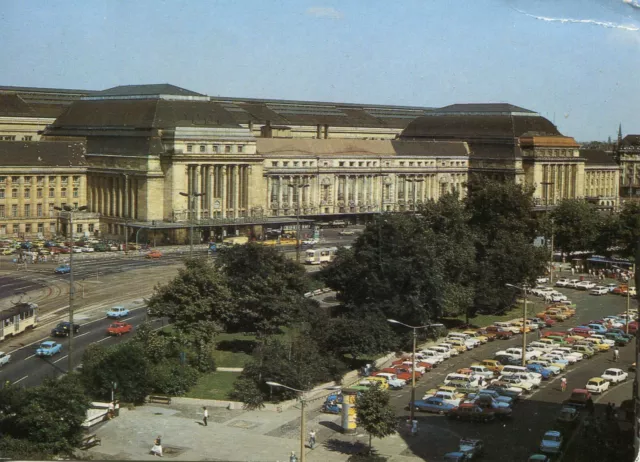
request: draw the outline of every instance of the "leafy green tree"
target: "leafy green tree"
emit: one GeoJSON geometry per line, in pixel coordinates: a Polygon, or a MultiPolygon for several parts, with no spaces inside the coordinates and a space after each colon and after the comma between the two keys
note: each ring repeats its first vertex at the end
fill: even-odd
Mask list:
{"type": "Polygon", "coordinates": [[[480,177],[471,179],[469,186],[469,194],[465,202],[467,210],[470,216],[469,223],[474,235],[476,254],[475,301],[468,317],[473,316],[479,310],[486,313],[502,312],[510,306],[514,299],[513,290],[508,288],[506,284],[532,283],[538,274],[543,274],[546,266],[546,250],[533,247],[534,238],[540,233],[540,222],[534,217],[532,196],[533,190],[511,182],[501,182],[480,177]]]}
{"type": "Polygon", "coordinates": [[[361,393],[358,397],[355,405],[357,417],[357,424],[365,430],[369,435],[369,450],[371,453],[372,445],[372,436],[381,439],[396,433],[397,421],[394,411],[390,404],[390,394],[377,386],[374,386],[361,393]]]}
{"type": "Polygon", "coordinates": [[[618,225],[618,244],[621,248],[619,253],[626,258],[634,258],[636,246],[640,238],[640,203],[635,201],[626,201],[623,205],[622,209],[619,215],[618,225]]]}
{"type": "Polygon", "coordinates": [[[2,411],[0,415],[0,431],[3,435],[0,446],[3,455],[15,458],[21,458],[25,456],[56,455],[70,456],[75,448],[79,446],[82,436],[82,424],[86,418],[86,412],[91,405],[77,374],[71,374],[58,379],[45,379],[42,385],[33,388],[25,389],[9,385],[0,390],[0,399],[2,411]]]}
{"type": "Polygon", "coordinates": [[[304,267],[289,259],[272,247],[263,246],[253,243],[224,249],[218,255],[217,264],[224,275],[234,304],[233,315],[227,324],[230,329],[245,332],[256,332],[260,340],[279,332],[280,328],[290,325],[311,302],[303,296],[309,284],[304,267]]]}
{"type": "MultiPolygon", "coordinates": [[[[619,214],[609,213],[598,214],[599,222],[597,226],[598,230],[593,246],[593,250],[599,255],[610,257],[614,253],[621,253],[617,248],[619,245],[623,245],[621,241],[621,223],[619,214]]],[[[631,254],[627,254],[628,249],[625,245],[622,253],[626,255],[633,255],[631,254]]]]}
{"type": "Polygon", "coordinates": [[[110,400],[113,381],[117,383],[118,394],[121,400],[127,402],[142,403],[146,397],[153,389],[150,372],[150,364],[141,345],[137,342],[130,342],[125,344],[120,344],[105,348],[100,345],[93,345],[87,348],[83,355],[82,378],[86,388],[96,399],[110,400]]]}
{"type": "Polygon", "coordinates": [[[592,250],[595,244],[599,229],[600,220],[595,206],[583,200],[575,199],[567,199],[560,202],[552,213],[555,240],[554,244],[556,248],[561,250],[566,255],[570,255],[576,251],[585,251],[592,250]]]}
{"type": "Polygon", "coordinates": [[[149,372],[154,391],[160,393],[172,396],[178,396],[183,395],[196,384],[200,375],[198,371],[193,367],[187,364],[181,364],[176,360],[166,360],[151,365],[149,372]]]}

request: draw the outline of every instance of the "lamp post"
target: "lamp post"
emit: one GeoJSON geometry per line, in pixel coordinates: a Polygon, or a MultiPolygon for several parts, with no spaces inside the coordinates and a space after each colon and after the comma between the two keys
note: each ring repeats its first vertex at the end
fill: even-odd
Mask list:
{"type": "Polygon", "coordinates": [[[411,400],[409,405],[410,411],[410,419],[412,424],[415,416],[414,401],[415,403],[415,373],[416,369],[415,358],[416,352],[417,330],[420,329],[424,329],[430,327],[442,327],[444,324],[429,324],[421,326],[412,326],[393,319],[386,319],[389,323],[402,325],[413,330],[412,362],[412,377],[411,400]]]}
{"type": "MultiPolygon", "coordinates": [[[[630,277],[628,282],[627,289],[626,315],[625,332],[627,334],[629,333],[630,311],[630,294],[631,284],[632,278],[630,277]]],[[[635,278],[635,264],[633,264],[632,268],[632,272],[635,278]]]]}
{"type": "Polygon", "coordinates": [[[526,348],[526,331],[527,325],[526,321],[527,311],[527,286],[522,287],[507,283],[506,286],[517,289],[522,291],[524,295],[523,318],[523,323],[522,332],[523,336],[522,347],[522,366],[526,368],[526,354],[525,356],[526,348]]]}
{"type": "MultiPolygon", "coordinates": [[[[301,404],[301,420],[300,443],[300,462],[305,462],[305,441],[306,425],[305,410],[306,400],[304,396],[305,392],[304,390],[301,390],[278,383],[279,382],[266,381],[266,384],[273,387],[278,387],[288,389],[293,391],[299,393],[299,397],[301,404]]],[[[309,391],[331,390],[335,390],[341,387],[318,387],[309,391]]]]}
{"type": "Polygon", "coordinates": [[[68,348],[69,348],[68,359],[68,373],[73,372],[73,362],[72,358],[74,330],[73,326],[74,324],[74,302],[75,292],[73,274],[73,250],[74,246],[73,225],[73,214],[87,209],[86,206],[77,207],[65,206],[61,207],[54,207],[54,209],[60,211],[68,213],[69,230],[70,240],[69,267],[69,325],[69,333],[68,337],[69,341],[68,348]]]}
{"type": "Polygon", "coordinates": [[[421,183],[425,181],[424,178],[419,178],[415,177],[417,178],[406,178],[406,182],[413,183],[413,209],[414,215],[416,214],[417,210],[417,206],[416,202],[417,198],[417,183],[421,183]]]}
{"type": "Polygon", "coordinates": [[[195,200],[197,197],[201,197],[205,195],[205,193],[189,193],[179,192],[180,195],[188,198],[189,207],[190,227],[190,253],[189,255],[191,259],[193,256],[193,233],[194,229],[193,214],[195,211],[195,200]]]}
{"type": "Polygon", "coordinates": [[[300,189],[310,187],[310,184],[307,183],[303,184],[297,183],[292,184],[288,184],[288,187],[297,189],[297,193],[296,224],[296,260],[299,264],[300,260],[300,250],[301,246],[300,235],[300,189]]]}
{"type": "MultiPolygon", "coordinates": [[[[550,248],[551,246],[550,253],[550,265],[549,267],[550,283],[553,283],[553,272],[554,250],[554,240],[553,217],[551,217],[551,227],[550,248]]],[[[541,182],[541,185],[544,185],[546,187],[545,196],[545,201],[547,212],[549,214],[549,186],[552,186],[556,183],[552,182],[541,182]]]]}

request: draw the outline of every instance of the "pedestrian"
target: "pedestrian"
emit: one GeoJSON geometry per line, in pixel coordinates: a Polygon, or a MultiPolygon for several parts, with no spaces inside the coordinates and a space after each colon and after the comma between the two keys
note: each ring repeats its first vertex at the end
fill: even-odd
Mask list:
{"type": "Polygon", "coordinates": [[[151,451],[154,456],[158,456],[163,457],[163,452],[161,442],[161,437],[159,434],[158,437],[155,439],[154,444],[151,450],[151,451]]]}
{"type": "Polygon", "coordinates": [[[412,436],[416,436],[418,432],[418,422],[417,420],[413,420],[412,422],[411,433],[412,436]]]}
{"type": "Polygon", "coordinates": [[[208,426],[208,411],[206,406],[204,406],[203,409],[203,422],[205,427],[208,426]]]}
{"type": "Polygon", "coordinates": [[[592,270],[590,267],[588,271],[589,276],[591,276],[592,272],[592,270]]]}
{"type": "Polygon", "coordinates": [[[315,430],[311,430],[309,433],[309,446],[312,450],[315,448],[316,440],[316,434],[315,430]]]}
{"type": "Polygon", "coordinates": [[[574,275],[575,273],[575,268],[573,267],[571,267],[571,274],[574,275]]]}
{"type": "Polygon", "coordinates": [[[564,376],[561,380],[561,390],[563,393],[566,389],[567,385],[567,380],[564,376]]]}
{"type": "Polygon", "coordinates": [[[617,362],[619,358],[619,351],[616,347],[614,350],[614,362],[617,362]]]}

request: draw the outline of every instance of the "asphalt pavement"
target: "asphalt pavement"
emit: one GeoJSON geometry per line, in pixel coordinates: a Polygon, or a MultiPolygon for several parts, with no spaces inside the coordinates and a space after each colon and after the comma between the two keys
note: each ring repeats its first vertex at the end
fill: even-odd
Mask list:
{"type": "MultiPolygon", "coordinates": [[[[510,462],[527,460],[530,455],[536,452],[544,432],[551,429],[563,402],[568,398],[573,388],[583,388],[590,378],[601,375],[608,367],[619,367],[626,370],[633,361],[634,348],[632,344],[620,349],[622,359],[617,363],[612,362],[612,353],[600,353],[591,359],[585,359],[568,368],[566,373],[543,383],[540,388],[514,407],[512,419],[482,424],[452,420],[444,416],[418,413],[419,435],[412,438],[407,432],[401,433],[409,447],[402,455],[414,455],[430,461],[442,460],[445,453],[455,449],[460,438],[479,438],[485,441],[487,449],[485,460],[510,462]],[[564,375],[569,383],[565,393],[560,390],[560,380],[564,375]]],[[[563,330],[611,314],[618,314],[626,310],[626,298],[617,295],[591,296],[585,292],[572,289],[561,289],[577,306],[576,316],[567,321],[558,324],[551,330],[563,330]]],[[[416,398],[420,399],[426,390],[437,387],[448,373],[484,359],[492,359],[495,352],[509,347],[522,346],[522,336],[509,340],[497,340],[450,359],[423,377],[417,387],[416,398]]],[[[404,421],[410,414],[405,409],[410,399],[410,388],[392,393],[392,403],[397,413],[404,421]]],[[[601,402],[604,407],[610,395],[621,401],[630,397],[630,389],[627,398],[615,390],[629,385],[619,385],[595,399],[596,403],[601,402]]],[[[535,297],[535,308],[530,306],[532,316],[542,310],[543,304],[535,297]]],[[[537,340],[537,334],[528,334],[532,341],[537,340]]],[[[628,380],[633,381],[633,373],[628,380]]]]}

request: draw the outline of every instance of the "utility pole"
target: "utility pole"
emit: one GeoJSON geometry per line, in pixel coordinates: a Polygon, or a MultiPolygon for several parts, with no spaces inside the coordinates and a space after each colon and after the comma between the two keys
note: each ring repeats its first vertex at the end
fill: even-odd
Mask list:
{"type": "Polygon", "coordinates": [[[70,243],[69,266],[70,270],[69,275],[69,333],[68,337],[69,341],[68,346],[69,350],[68,355],[68,369],[67,373],[73,373],[73,361],[72,357],[73,349],[74,327],[74,300],[75,296],[74,277],[73,267],[74,243],[73,220],[73,213],[87,210],[86,206],[77,207],[65,206],[61,207],[54,207],[55,210],[67,212],[68,215],[70,243]]]}
{"type": "MultiPolygon", "coordinates": [[[[551,228],[550,233],[550,267],[549,265],[550,284],[553,284],[553,274],[554,252],[554,224],[553,217],[550,217],[551,228]]],[[[541,182],[542,185],[546,186],[545,190],[545,201],[547,212],[550,216],[549,203],[549,186],[553,186],[555,182],[541,182]]]]}
{"type": "Polygon", "coordinates": [[[195,198],[205,196],[205,193],[189,193],[179,192],[180,195],[188,198],[188,203],[189,209],[188,213],[190,218],[190,251],[189,255],[191,259],[193,256],[193,241],[194,225],[193,214],[195,214],[195,198]]]}
{"type": "Polygon", "coordinates": [[[295,183],[293,184],[288,184],[288,187],[292,188],[296,191],[297,197],[296,204],[297,202],[296,217],[296,261],[300,264],[300,254],[301,246],[300,235],[301,231],[300,224],[300,212],[301,202],[300,198],[301,194],[301,189],[310,187],[310,184],[306,183],[306,184],[295,183]]]}

